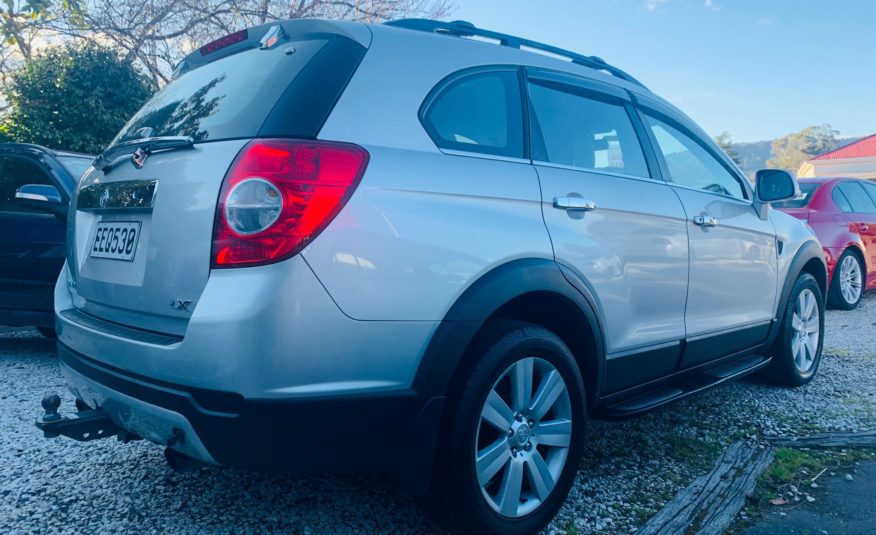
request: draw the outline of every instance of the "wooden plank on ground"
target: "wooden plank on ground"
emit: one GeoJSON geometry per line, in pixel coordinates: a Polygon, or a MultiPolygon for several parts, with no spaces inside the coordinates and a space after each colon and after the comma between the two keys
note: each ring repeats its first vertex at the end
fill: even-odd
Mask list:
{"type": "Polygon", "coordinates": [[[717,535],[724,532],[734,521],[738,513],[745,504],[746,498],[753,493],[758,477],[772,462],[774,453],[771,448],[745,441],[740,441],[733,444],[723,453],[710,473],[699,477],[674,497],[663,509],[636,532],[638,534],[659,535],[678,534],[717,535]]]}
{"type": "Polygon", "coordinates": [[[865,432],[843,432],[823,433],[802,437],[782,437],[771,439],[770,441],[775,447],[798,448],[828,448],[861,447],[876,447],[876,431],[867,431],[865,432]]]}

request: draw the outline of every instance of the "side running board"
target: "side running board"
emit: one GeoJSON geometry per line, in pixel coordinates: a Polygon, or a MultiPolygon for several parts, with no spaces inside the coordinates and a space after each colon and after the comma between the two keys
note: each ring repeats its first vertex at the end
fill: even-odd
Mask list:
{"type": "Polygon", "coordinates": [[[619,419],[631,417],[674,401],[680,400],[726,382],[736,379],[754,372],[769,364],[771,357],[759,355],[751,355],[741,359],[707,371],[701,374],[671,383],[633,398],[606,407],[601,411],[601,416],[612,419],[619,419]]]}

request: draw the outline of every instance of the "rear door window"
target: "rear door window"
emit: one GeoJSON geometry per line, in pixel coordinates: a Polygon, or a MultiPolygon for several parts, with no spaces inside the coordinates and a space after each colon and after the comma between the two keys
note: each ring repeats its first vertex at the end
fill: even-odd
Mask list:
{"type": "Polygon", "coordinates": [[[586,94],[579,93],[575,87],[541,80],[531,80],[528,86],[532,111],[533,153],[534,160],[587,169],[644,177],[649,177],[648,167],[638,138],[628,113],[623,104],[590,97],[586,94]]]}
{"type": "Polygon", "coordinates": [[[516,71],[493,71],[464,75],[442,88],[427,107],[422,117],[424,126],[438,147],[446,149],[508,157],[523,158],[523,118],[518,75],[516,71]]]}
{"type": "Polygon", "coordinates": [[[867,193],[864,189],[861,184],[854,182],[846,182],[839,185],[838,187],[848,200],[851,206],[852,211],[856,213],[876,213],[876,203],[867,193]]]}

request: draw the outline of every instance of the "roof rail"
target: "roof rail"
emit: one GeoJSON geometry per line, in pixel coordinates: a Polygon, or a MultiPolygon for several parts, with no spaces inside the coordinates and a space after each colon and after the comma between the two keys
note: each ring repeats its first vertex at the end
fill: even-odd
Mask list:
{"type": "Polygon", "coordinates": [[[614,76],[644,88],[643,84],[624,71],[607,63],[602,59],[596,56],[587,56],[542,43],[518,37],[478,28],[470,22],[459,20],[451,22],[446,22],[427,19],[408,18],[385,22],[386,25],[407,29],[460,37],[480,37],[497,41],[500,45],[518,49],[531,49],[570,60],[573,63],[598,70],[604,71],[614,76]]]}

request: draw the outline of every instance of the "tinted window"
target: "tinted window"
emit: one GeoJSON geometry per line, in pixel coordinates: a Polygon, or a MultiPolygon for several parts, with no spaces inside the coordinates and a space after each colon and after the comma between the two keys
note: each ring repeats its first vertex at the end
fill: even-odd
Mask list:
{"type": "Polygon", "coordinates": [[[425,113],[424,124],[436,145],[442,148],[510,157],[523,158],[523,124],[518,76],[517,72],[488,72],[466,76],[453,82],[442,90],[425,113]]]}
{"type": "Polygon", "coordinates": [[[846,213],[852,212],[851,205],[845,195],[840,191],[839,187],[835,187],[832,193],[832,197],[834,202],[840,210],[846,213]]]}
{"type": "Polygon", "coordinates": [[[802,183],[799,185],[800,189],[800,195],[791,200],[775,202],[771,203],[773,207],[782,208],[803,208],[809,203],[820,184],[812,183],[802,183]]]}
{"type": "Polygon", "coordinates": [[[644,177],[649,177],[647,165],[637,136],[629,116],[623,105],[590,98],[567,86],[539,81],[531,81],[529,87],[533,119],[533,159],[564,165],[644,177]]]}
{"type": "Polygon", "coordinates": [[[852,211],[856,213],[876,213],[876,203],[867,193],[864,189],[861,184],[854,182],[846,182],[840,184],[838,187],[848,200],[851,206],[852,211]]]}
{"type": "Polygon", "coordinates": [[[40,168],[35,162],[22,158],[0,157],[0,212],[25,212],[44,213],[23,207],[15,200],[15,194],[18,188],[27,184],[35,184],[54,185],[47,173],[40,168]]]}
{"type": "Polygon", "coordinates": [[[296,41],[269,50],[249,49],[212,62],[185,73],[170,83],[150,100],[121,131],[113,143],[153,136],[191,136],[197,141],[250,137],[255,137],[278,100],[293,80],[326,44],[326,39],[296,41]],[[296,50],[292,55],[284,53],[291,45],[296,50]]]}
{"type": "Polygon", "coordinates": [[[697,141],[672,126],[652,117],[647,116],[648,122],[667,165],[671,181],[677,184],[710,192],[742,199],[748,198],[740,179],[733,174],[697,141]]]}
{"type": "Polygon", "coordinates": [[[875,204],[876,202],[876,184],[869,182],[861,183],[862,186],[871,198],[875,204]]]}

